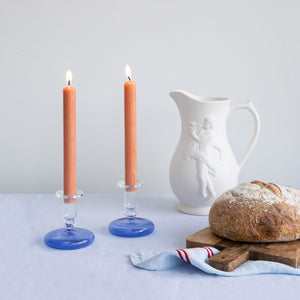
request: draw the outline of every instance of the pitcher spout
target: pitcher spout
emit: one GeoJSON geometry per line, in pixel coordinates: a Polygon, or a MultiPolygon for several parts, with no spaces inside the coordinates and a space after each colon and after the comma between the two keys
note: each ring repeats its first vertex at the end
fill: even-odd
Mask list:
{"type": "Polygon", "coordinates": [[[177,104],[177,105],[182,104],[188,101],[191,103],[201,103],[205,104],[214,103],[225,103],[229,104],[230,100],[229,98],[223,97],[207,97],[197,96],[192,94],[185,91],[179,90],[174,90],[169,93],[169,94],[174,100],[177,104]]]}
{"type": "Polygon", "coordinates": [[[180,90],[174,90],[169,93],[169,94],[174,101],[175,101],[177,105],[181,104],[183,102],[187,101],[189,99],[197,100],[199,101],[198,97],[190,93],[180,90]]]}

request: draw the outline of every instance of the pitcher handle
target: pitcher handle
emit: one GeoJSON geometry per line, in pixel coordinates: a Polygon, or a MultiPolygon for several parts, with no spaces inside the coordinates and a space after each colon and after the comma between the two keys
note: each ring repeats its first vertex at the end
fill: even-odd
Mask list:
{"type": "Polygon", "coordinates": [[[257,141],[260,131],[260,119],[258,114],[253,105],[252,101],[249,101],[249,102],[241,104],[233,105],[230,110],[229,114],[238,109],[245,109],[249,111],[252,115],[254,119],[255,125],[254,132],[252,136],[252,138],[246,150],[244,155],[242,157],[238,162],[239,167],[242,168],[244,164],[248,158],[254,147],[257,141]]]}

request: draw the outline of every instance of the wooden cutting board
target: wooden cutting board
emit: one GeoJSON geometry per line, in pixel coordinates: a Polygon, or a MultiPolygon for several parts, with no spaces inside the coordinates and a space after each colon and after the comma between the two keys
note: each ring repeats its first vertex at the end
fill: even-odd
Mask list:
{"type": "Polygon", "coordinates": [[[211,246],[221,251],[217,254],[211,257],[208,262],[214,268],[224,271],[231,271],[233,270],[248,260],[261,260],[278,262],[297,268],[300,264],[300,240],[289,242],[267,243],[253,243],[235,242],[215,236],[209,227],[208,227],[186,238],[186,244],[187,248],[201,247],[206,246],[211,246]]]}

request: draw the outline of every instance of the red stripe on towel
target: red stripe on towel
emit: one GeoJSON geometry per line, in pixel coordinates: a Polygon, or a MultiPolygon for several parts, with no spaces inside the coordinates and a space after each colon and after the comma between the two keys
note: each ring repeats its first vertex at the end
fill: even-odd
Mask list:
{"type": "Polygon", "coordinates": [[[209,248],[203,247],[207,252],[208,256],[209,259],[211,257],[210,252],[208,249],[209,248]]]}
{"type": "Polygon", "coordinates": [[[186,259],[189,264],[191,264],[190,260],[187,253],[184,249],[179,249],[184,252],[186,259]]]}
{"type": "Polygon", "coordinates": [[[182,260],[184,260],[182,255],[180,251],[178,250],[176,250],[182,260]]]}
{"type": "Polygon", "coordinates": [[[214,254],[211,248],[209,247],[207,247],[211,254],[212,257],[214,254]]]}

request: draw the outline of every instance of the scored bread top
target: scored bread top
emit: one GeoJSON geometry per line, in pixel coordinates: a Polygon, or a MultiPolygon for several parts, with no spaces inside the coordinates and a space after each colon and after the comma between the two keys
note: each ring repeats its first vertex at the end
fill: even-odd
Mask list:
{"type": "Polygon", "coordinates": [[[300,190],[295,188],[286,186],[282,186],[271,183],[265,183],[261,181],[253,181],[250,183],[243,183],[236,187],[226,192],[219,197],[216,201],[225,201],[229,200],[229,203],[233,203],[237,201],[243,201],[250,202],[254,200],[260,200],[265,203],[268,204],[280,203],[281,202],[294,206],[300,206],[300,190]]]}

